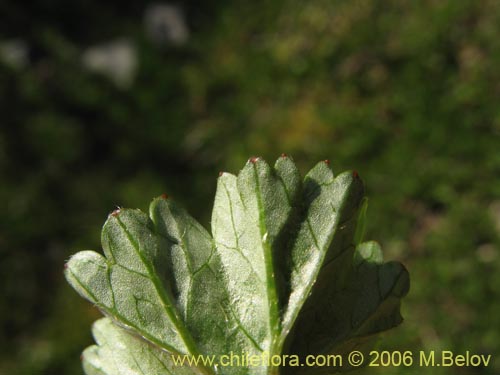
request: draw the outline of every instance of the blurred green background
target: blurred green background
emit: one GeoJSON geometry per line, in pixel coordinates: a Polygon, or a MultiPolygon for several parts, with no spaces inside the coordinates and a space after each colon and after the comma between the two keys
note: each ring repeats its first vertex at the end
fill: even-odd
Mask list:
{"type": "Polygon", "coordinates": [[[404,325],[384,335],[379,349],[420,351],[443,350],[493,355],[488,368],[377,368],[364,373],[391,374],[500,374],[500,1],[311,0],[307,1],[183,1],[175,5],[163,3],[38,0],[28,2],[0,1],[0,193],[2,212],[0,216],[0,374],[82,375],[78,354],[91,343],[90,324],[101,315],[70,288],[63,279],[63,265],[70,255],[81,249],[100,249],[100,228],[109,213],[118,206],[146,208],[152,198],[166,192],[186,207],[207,227],[219,169],[237,173],[249,156],[260,155],[272,163],[283,151],[292,156],[304,173],[318,161],[329,158],[335,172],[355,168],[366,183],[370,201],[366,237],[381,242],[387,259],[401,260],[411,272],[412,288],[403,305],[404,325]]]}

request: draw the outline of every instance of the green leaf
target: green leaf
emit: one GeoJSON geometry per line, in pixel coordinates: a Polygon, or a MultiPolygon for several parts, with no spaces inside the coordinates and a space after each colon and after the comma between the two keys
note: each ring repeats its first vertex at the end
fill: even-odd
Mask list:
{"type": "Polygon", "coordinates": [[[233,354],[251,356],[294,354],[300,356],[348,351],[353,348],[367,348],[373,336],[400,323],[399,305],[409,286],[407,271],[398,263],[383,263],[380,248],[374,242],[360,243],[367,208],[363,185],[357,173],[345,172],[335,177],[326,162],[318,163],[303,180],[291,158],[282,155],[272,168],[260,158],[252,158],[238,175],[222,173],[218,181],[211,223],[211,234],[171,199],[160,197],[153,200],[148,215],[137,210],[123,209],[111,214],[103,227],[102,236],[104,256],[92,251],[79,252],[69,260],[65,273],[69,282],[79,293],[97,306],[109,318],[96,322],[94,333],[98,345],[84,351],[84,367],[87,374],[104,374],[141,373],[158,375],[181,372],[208,374],[274,374],[280,372],[308,372],[316,370],[305,367],[275,367],[271,364],[228,366],[220,365],[221,356],[233,354]],[[213,356],[215,363],[175,369],[171,358],[213,356]]]}
{"type": "Polygon", "coordinates": [[[196,368],[184,367],[175,366],[170,353],[161,350],[142,339],[118,327],[108,318],[102,318],[94,323],[92,331],[97,344],[86,349],[83,353],[82,358],[85,372],[90,375],[119,374],[130,373],[144,375],[165,374],[192,375],[196,375],[196,368]]]}

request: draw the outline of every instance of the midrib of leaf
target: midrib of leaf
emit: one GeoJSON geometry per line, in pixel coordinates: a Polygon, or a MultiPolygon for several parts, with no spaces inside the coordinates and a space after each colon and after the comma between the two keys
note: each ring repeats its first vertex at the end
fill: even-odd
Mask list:
{"type": "MultiPolygon", "coordinates": [[[[160,348],[170,353],[177,352],[174,348],[170,347],[166,347],[163,343],[155,338],[155,337],[143,332],[137,328],[135,324],[117,311],[114,307],[108,308],[113,314],[115,321],[117,325],[122,327],[129,331],[131,326],[133,327],[143,334],[146,339],[160,348]],[[116,321],[116,317],[119,317],[119,321],[116,321]]],[[[67,271],[71,273],[74,279],[88,294],[97,304],[99,306],[97,298],[93,292],[82,283],[80,279],[72,272],[67,271]]],[[[215,375],[212,369],[200,366],[192,369],[197,372],[201,375],[215,375]]],[[[162,362],[162,366],[171,374],[170,370],[164,366],[162,362]]],[[[115,263],[115,266],[123,267],[120,265],[115,263]]],[[[158,360],[160,363],[161,361],[159,358],[158,360]]],[[[119,367],[115,365],[116,369],[119,367]]],[[[198,355],[197,353],[192,355],[198,355]]],[[[108,267],[108,272],[110,269],[108,267]]],[[[134,359],[135,362],[135,356],[134,359]]]]}
{"type": "MultiPolygon", "coordinates": [[[[185,353],[195,357],[200,355],[200,354],[193,339],[190,334],[185,328],[178,315],[173,307],[169,302],[169,298],[173,300],[173,297],[169,295],[163,286],[161,281],[156,275],[154,271],[139,249],[139,244],[136,242],[126,226],[117,215],[116,220],[124,231],[135,252],[146,268],[148,275],[152,282],[160,298],[161,304],[162,306],[173,323],[178,333],[184,342],[186,349],[188,349],[189,353],[185,353]]],[[[201,366],[196,368],[200,373],[208,375],[213,375],[215,374],[212,369],[201,366]]],[[[156,344],[165,349],[171,351],[171,349],[167,348],[156,340],[153,340],[156,344]]],[[[134,327],[140,331],[141,331],[139,327],[134,327]]]]}
{"type": "Polygon", "coordinates": [[[271,353],[275,355],[276,336],[276,332],[279,332],[279,324],[280,322],[278,314],[277,301],[278,296],[277,294],[274,270],[273,254],[268,239],[267,226],[265,220],[265,210],[262,201],[262,194],[260,186],[259,177],[257,170],[256,163],[253,163],[253,169],[256,186],[256,195],[259,214],[259,227],[264,256],[266,275],[266,286],[270,319],[271,335],[271,353]]]}
{"type": "MultiPolygon", "coordinates": [[[[132,327],[136,329],[140,332],[142,332],[136,325],[120,313],[116,309],[113,304],[113,307],[108,309],[113,312],[114,318],[119,317],[120,321],[116,322],[119,326],[132,327]]],[[[99,308],[98,299],[92,291],[88,288],[81,281],[73,272],[69,271],[73,277],[77,282],[88,294],[96,303],[99,308]]],[[[154,337],[144,332],[144,337],[147,337],[148,340],[154,343],[165,350],[172,352],[176,351],[173,347],[165,347],[165,345],[154,337]]]]}

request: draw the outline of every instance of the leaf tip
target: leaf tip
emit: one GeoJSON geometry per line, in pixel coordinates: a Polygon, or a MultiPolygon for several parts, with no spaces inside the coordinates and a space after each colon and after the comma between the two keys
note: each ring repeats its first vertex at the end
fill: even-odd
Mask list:
{"type": "Polygon", "coordinates": [[[255,164],[256,162],[260,160],[260,157],[252,156],[254,157],[249,158],[248,162],[255,164]]]}
{"type": "Polygon", "coordinates": [[[169,198],[169,197],[166,193],[162,193],[164,194],[161,194],[160,198],[165,200],[169,198]]]}
{"type": "Polygon", "coordinates": [[[324,162],[327,166],[330,166],[330,160],[329,159],[325,159],[324,162]]]}
{"type": "Polygon", "coordinates": [[[359,179],[359,175],[357,171],[355,169],[352,173],[353,178],[357,179],[358,177],[359,179]]]}
{"type": "Polygon", "coordinates": [[[218,176],[221,177],[223,176],[225,172],[223,171],[219,171],[219,172],[218,176]]]}
{"type": "Polygon", "coordinates": [[[288,158],[288,155],[286,153],[282,153],[281,156],[281,158],[288,158]]]}
{"type": "Polygon", "coordinates": [[[121,208],[118,208],[116,209],[109,214],[109,216],[116,217],[118,216],[121,211],[121,208]]]}

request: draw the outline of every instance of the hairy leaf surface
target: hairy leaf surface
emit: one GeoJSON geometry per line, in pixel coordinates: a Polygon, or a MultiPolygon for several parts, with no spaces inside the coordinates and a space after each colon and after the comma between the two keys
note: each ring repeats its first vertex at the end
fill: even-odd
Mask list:
{"type": "MultiPolygon", "coordinates": [[[[402,265],[394,262],[383,263],[380,247],[374,242],[361,243],[367,209],[363,185],[356,172],[347,172],[334,176],[327,162],[320,162],[302,179],[290,157],[281,156],[272,168],[260,158],[251,158],[238,175],[223,173],[219,177],[212,216],[210,233],[173,201],[163,196],[153,200],[148,215],[138,210],[122,209],[111,214],[103,227],[102,238],[104,256],[92,251],[84,251],[72,256],[65,271],[68,281],[81,295],[96,305],[108,317],[95,323],[93,331],[97,344],[85,350],[83,357],[85,372],[90,375],[99,374],[263,374],[320,372],[326,369],[302,367],[279,367],[266,363],[223,366],[220,361],[224,355],[260,356],[286,354],[295,355],[302,360],[309,354],[346,353],[354,348],[366,350],[376,334],[399,324],[402,320],[399,312],[400,300],[407,294],[409,283],[408,274],[402,265]],[[201,355],[213,358],[215,362],[179,367],[171,359],[186,356],[198,359],[201,355]]],[[[329,368],[328,373],[347,369],[329,368]]]]}

